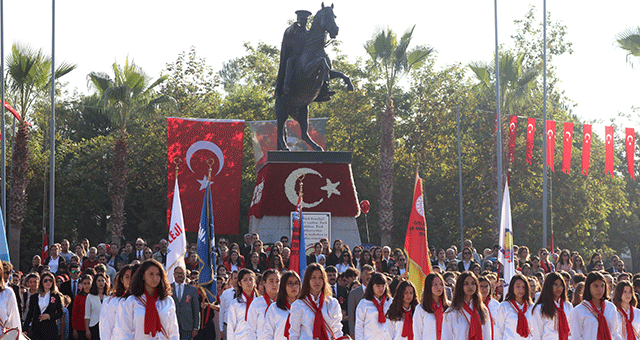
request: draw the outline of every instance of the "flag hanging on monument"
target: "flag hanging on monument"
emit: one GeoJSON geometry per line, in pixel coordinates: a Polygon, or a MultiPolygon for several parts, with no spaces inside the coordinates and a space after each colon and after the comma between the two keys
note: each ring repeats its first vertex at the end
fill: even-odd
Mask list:
{"type": "Polygon", "coordinates": [[[215,273],[216,263],[216,258],[213,252],[213,248],[215,244],[213,205],[211,194],[210,186],[207,186],[204,197],[198,235],[197,249],[197,253],[200,258],[201,264],[199,279],[199,286],[203,288],[207,294],[210,302],[214,302],[213,297],[217,294],[215,273]]]}
{"type": "Polygon", "coordinates": [[[506,296],[511,278],[515,275],[515,267],[513,259],[513,236],[509,191],[508,185],[505,185],[505,188],[503,196],[500,226],[500,233],[499,242],[500,250],[498,254],[498,259],[504,271],[504,286],[503,295],[506,296]]]}
{"type": "MultiPolygon", "coordinates": [[[[426,232],[426,221],[424,211],[424,203],[422,187],[422,180],[416,172],[412,209],[410,215],[409,222],[404,245],[407,260],[407,264],[408,279],[417,287],[423,287],[426,276],[432,271],[428,249],[428,244],[426,232]]],[[[419,293],[422,290],[418,289],[419,293]]]]}
{"type": "Polygon", "coordinates": [[[302,204],[303,200],[302,195],[299,195],[296,209],[292,215],[292,226],[291,249],[289,268],[289,270],[294,271],[300,275],[300,277],[304,277],[304,272],[307,266],[306,259],[306,247],[304,235],[304,227],[302,211],[302,204]]]}
{"type": "Polygon", "coordinates": [[[166,260],[166,269],[170,284],[174,282],[174,278],[173,271],[176,267],[181,266],[185,268],[184,256],[187,249],[187,245],[186,236],[184,230],[184,221],[181,203],[178,183],[178,179],[176,177],[175,182],[172,209],[170,226],[169,226],[167,255],[166,260]]]}

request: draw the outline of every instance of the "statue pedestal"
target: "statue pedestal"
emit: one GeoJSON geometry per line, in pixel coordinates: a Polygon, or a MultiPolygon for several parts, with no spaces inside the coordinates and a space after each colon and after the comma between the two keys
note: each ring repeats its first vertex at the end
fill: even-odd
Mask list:
{"type": "Polygon", "coordinates": [[[331,242],[336,239],[340,239],[351,247],[362,244],[355,218],[360,214],[359,203],[351,169],[351,152],[297,152],[269,151],[266,165],[259,170],[249,212],[250,232],[258,232],[262,241],[268,243],[278,242],[281,236],[291,236],[291,213],[295,210],[298,198],[299,177],[304,175],[303,186],[303,215],[305,223],[306,246],[311,247],[323,233],[331,242]]]}

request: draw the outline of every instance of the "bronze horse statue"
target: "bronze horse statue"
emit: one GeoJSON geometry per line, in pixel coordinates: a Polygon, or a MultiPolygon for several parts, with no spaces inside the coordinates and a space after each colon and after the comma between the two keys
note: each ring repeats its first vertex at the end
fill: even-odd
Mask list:
{"type": "MultiPolygon", "coordinates": [[[[339,29],[335,22],[335,16],[333,10],[333,4],[325,7],[323,3],[321,8],[314,17],[311,27],[307,32],[305,27],[301,32],[303,38],[302,47],[298,55],[292,56],[295,58],[290,76],[290,84],[286,87],[286,91],[282,91],[283,63],[281,62],[276,91],[276,100],[275,104],[277,121],[277,149],[289,151],[285,140],[286,132],[285,122],[289,116],[293,118],[299,123],[302,139],[317,151],[324,151],[321,147],[311,139],[308,133],[308,105],[314,101],[327,101],[330,97],[318,98],[324,84],[326,93],[329,79],[341,78],[347,86],[347,91],[353,91],[353,86],[349,77],[340,72],[331,69],[331,62],[325,51],[325,47],[327,43],[327,34],[332,40],[336,37],[339,29]]],[[[306,18],[303,23],[306,24],[306,18]]]]}

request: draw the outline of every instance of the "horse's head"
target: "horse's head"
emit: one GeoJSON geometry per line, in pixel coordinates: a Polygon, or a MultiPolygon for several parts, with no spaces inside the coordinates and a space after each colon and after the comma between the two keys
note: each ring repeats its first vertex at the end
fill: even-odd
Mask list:
{"type": "Polygon", "coordinates": [[[321,4],[322,8],[318,11],[314,17],[314,23],[317,21],[322,29],[327,32],[332,39],[338,35],[339,28],[335,22],[336,17],[333,12],[333,4],[330,6],[324,6],[324,3],[321,4]]]}

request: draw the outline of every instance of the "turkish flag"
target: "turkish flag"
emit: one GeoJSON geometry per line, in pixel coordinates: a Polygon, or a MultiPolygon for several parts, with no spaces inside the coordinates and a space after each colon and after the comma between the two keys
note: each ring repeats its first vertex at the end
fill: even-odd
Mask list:
{"type": "Polygon", "coordinates": [[[244,120],[222,120],[167,118],[168,193],[167,208],[167,222],[170,221],[174,182],[176,173],[174,159],[180,159],[178,173],[180,188],[180,194],[184,218],[185,231],[198,232],[201,213],[202,204],[206,186],[210,185],[213,199],[214,217],[216,233],[223,234],[238,234],[239,230],[240,200],[244,127],[244,120]],[[209,168],[211,163],[211,178],[208,180],[209,168]]]}
{"type": "Polygon", "coordinates": [[[528,118],[527,121],[527,125],[526,148],[526,160],[531,166],[532,164],[532,153],[534,141],[536,120],[535,118],[528,118]]]}
{"type": "Polygon", "coordinates": [[[508,155],[508,159],[512,164],[514,161],[514,156],[516,140],[516,130],[518,121],[518,117],[514,115],[513,114],[510,118],[509,129],[509,138],[508,155]]]}
{"type": "Polygon", "coordinates": [[[583,124],[583,138],[582,161],[582,173],[584,176],[588,176],[589,167],[591,151],[591,141],[592,125],[588,124],[583,124]]]}
{"type": "Polygon", "coordinates": [[[626,145],[627,156],[628,170],[630,175],[632,179],[635,179],[634,167],[635,157],[635,133],[633,128],[625,128],[626,135],[626,139],[625,137],[626,145]]]}
{"type": "Polygon", "coordinates": [[[573,123],[566,122],[564,123],[563,146],[563,166],[562,171],[566,174],[570,174],[571,160],[572,143],[573,137],[573,123]]]}
{"type": "Polygon", "coordinates": [[[610,173],[612,178],[614,177],[613,171],[614,169],[614,139],[613,141],[614,127],[612,126],[605,126],[605,175],[610,173]]]}
{"type": "Polygon", "coordinates": [[[547,165],[550,166],[552,172],[554,172],[554,162],[555,140],[555,121],[547,120],[546,125],[547,150],[547,165]]]}

